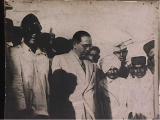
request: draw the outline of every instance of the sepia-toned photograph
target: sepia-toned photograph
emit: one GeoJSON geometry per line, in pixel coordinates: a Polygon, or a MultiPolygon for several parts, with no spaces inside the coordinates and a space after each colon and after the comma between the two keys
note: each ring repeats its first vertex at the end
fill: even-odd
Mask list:
{"type": "Polygon", "coordinates": [[[160,119],[160,94],[158,76],[158,58],[159,30],[158,26],[159,21],[159,1],[118,1],[96,0],[8,0],[4,0],[5,50],[5,102],[4,119],[74,119],[78,120],[85,119],[97,120],[95,119],[142,119],[146,120],[151,119],[160,119]]]}

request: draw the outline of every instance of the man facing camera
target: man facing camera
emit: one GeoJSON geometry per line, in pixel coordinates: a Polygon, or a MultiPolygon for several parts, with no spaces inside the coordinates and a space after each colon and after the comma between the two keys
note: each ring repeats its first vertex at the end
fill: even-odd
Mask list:
{"type": "Polygon", "coordinates": [[[10,48],[9,61],[9,70],[11,77],[11,79],[7,79],[6,82],[8,83],[7,86],[7,100],[8,100],[6,104],[8,107],[6,107],[7,111],[7,113],[6,117],[13,118],[32,118],[33,114],[34,114],[35,108],[32,101],[34,96],[33,91],[34,84],[36,79],[38,79],[36,74],[37,70],[35,62],[36,56],[35,51],[36,53],[37,48],[36,39],[37,35],[41,33],[41,29],[42,29],[41,25],[38,19],[35,15],[31,14],[27,14],[23,19],[21,23],[22,31],[23,29],[23,41],[20,45],[13,47],[10,48]]]}
{"type": "Polygon", "coordinates": [[[147,69],[146,58],[145,56],[137,56],[131,58],[131,64],[129,68],[130,68],[130,73],[132,77],[131,79],[128,79],[129,84],[127,85],[130,86],[128,90],[129,91],[127,103],[128,103],[128,118],[131,119],[153,119],[154,117],[154,85],[153,87],[154,80],[153,76],[149,69],[147,69]]]}
{"type": "Polygon", "coordinates": [[[145,76],[147,70],[146,61],[146,57],[144,56],[138,56],[136,57],[132,57],[131,60],[131,64],[129,68],[130,69],[130,73],[134,79],[136,76],[137,78],[141,78],[145,76]]]}
{"type": "Polygon", "coordinates": [[[96,46],[92,46],[89,50],[86,55],[86,59],[92,62],[93,63],[97,63],[100,57],[100,49],[96,46]]]}

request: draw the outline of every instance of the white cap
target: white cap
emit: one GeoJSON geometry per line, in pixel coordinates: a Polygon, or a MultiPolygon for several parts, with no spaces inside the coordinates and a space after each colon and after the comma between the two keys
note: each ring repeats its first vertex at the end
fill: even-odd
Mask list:
{"type": "Polygon", "coordinates": [[[124,41],[115,45],[114,44],[113,53],[115,51],[119,51],[127,48],[127,45],[132,44],[134,42],[130,40],[133,40],[131,39],[124,41]]]}

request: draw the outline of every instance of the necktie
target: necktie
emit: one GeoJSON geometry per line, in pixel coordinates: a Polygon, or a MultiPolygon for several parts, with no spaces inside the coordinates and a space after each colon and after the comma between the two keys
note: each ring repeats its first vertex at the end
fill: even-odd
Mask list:
{"type": "Polygon", "coordinates": [[[81,63],[83,63],[81,65],[84,71],[85,72],[86,72],[86,68],[84,63],[82,59],[81,63]]]}

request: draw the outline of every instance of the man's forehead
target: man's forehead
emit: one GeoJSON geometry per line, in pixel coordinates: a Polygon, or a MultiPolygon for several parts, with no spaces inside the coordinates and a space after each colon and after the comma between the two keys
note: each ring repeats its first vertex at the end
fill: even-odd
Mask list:
{"type": "Polygon", "coordinates": [[[82,38],[81,36],[81,44],[92,44],[92,40],[91,37],[87,36],[83,36],[82,38]]]}
{"type": "Polygon", "coordinates": [[[119,49],[115,51],[114,52],[114,53],[127,52],[127,48],[123,48],[125,49],[119,49]]]}

